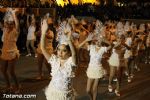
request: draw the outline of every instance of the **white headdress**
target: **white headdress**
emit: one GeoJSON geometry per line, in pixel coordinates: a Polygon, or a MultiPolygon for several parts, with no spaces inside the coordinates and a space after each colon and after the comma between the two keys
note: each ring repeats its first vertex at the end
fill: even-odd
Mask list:
{"type": "Polygon", "coordinates": [[[68,44],[68,42],[66,41],[64,41],[59,44],[69,45],[68,44]]]}
{"type": "Polygon", "coordinates": [[[141,31],[144,31],[145,29],[145,24],[140,24],[140,27],[139,27],[141,31]]]}
{"type": "Polygon", "coordinates": [[[100,29],[103,25],[101,21],[100,20],[96,20],[96,27],[100,27],[100,29]]]}
{"type": "Polygon", "coordinates": [[[128,21],[127,20],[124,26],[124,30],[126,31],[129,31],[130,29],[130,25],[128,21]]]}
{"type": "Polygon", "coordinates": [[[118,22],[117,24],[116,31],[116,35],[119,35],[120,36],[124,34],[125,33],[124,28],[124,26],[122,22],[118,22]]]}
{"type": "Polygon", "coordinates": [[[10,22],[14,21],[12,14],[12,9],[10,8],[6,10],[8,11],[6,12],[4,18],[4,22],[10,22]]]}
{"type": "Polygon", "coordinates": [[[87,37],[89,41],[94,40],[100,41],[102,38],[103,37],[99,34],[97,34],[90,32],[92,33],[89,33],[88,37],[87,37]]]}
{"type": "Polygon", "coordinates": [[[59,28],[58,31],[58,39],[59,43],[62,43],[60,44],[67,42],[68,41],[67,38],[66,34],[64,33],[71,32],[71,26],[67,23],[65,22],[67,21],[65,21],[61,23],[59,28]]]}
{"type": "Polygon", "coordinates": [[[99,38],[104,36],[104,28],[102,22],[100,20],[96,20],[95,26],[96,25],[94,32],[94,33],[98,40],[101,39],[99,38]]]}

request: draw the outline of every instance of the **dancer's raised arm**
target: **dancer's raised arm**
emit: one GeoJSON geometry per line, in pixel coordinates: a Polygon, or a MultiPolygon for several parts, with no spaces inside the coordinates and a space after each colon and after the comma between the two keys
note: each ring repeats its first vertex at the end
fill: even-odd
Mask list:
{"type": "MultiPolygon", "coordinates": [[[[40,44],[41,44],[41,48],[42,52],[46,59],[48,61],[51,55],[47,52],[45,46],[45,42],[46,32],[48,28],[47,19],[43,19],[41,23],[41,30],[42,32],[40,44]]],[[[52,31],[51,30],[51,32],[52,32],[52,31]]]]}
{"type": "Polygon", "coordinates": [[[78,49],[79,49],[86,43],[90,41],[91,41],[94,36],[95,35],[91,34],[80,44],[79,43],[78,49]]]}
{"type": "Polygon", "coordinates": [[[19,28],[19,24],[16,14],[17,9],[13,10],[11,8],[11,12],[15,23],[15,26],[18,33],[20,29],[19,28]]]}
{"type": "Polygon", "coordinates": [[[67,35],[68,39],[68,43],[71,51],[72,59],[74,63],[75,65],[76,63],[76,53],[75,48],[72,42],[72,37],[71,32],[68,32],[67,35]]]}

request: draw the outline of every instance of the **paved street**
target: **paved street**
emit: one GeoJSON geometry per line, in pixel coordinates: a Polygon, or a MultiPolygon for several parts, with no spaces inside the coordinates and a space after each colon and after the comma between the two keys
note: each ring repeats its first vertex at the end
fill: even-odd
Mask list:
{"type": "MultiPolygon", "coordinates": [[[[107,87],[108,85],[108,78],[101,80],[99,84],[98,91],[98,100],[150,100],[150,65],[146,64],[141,64],[141,71],[137,72],[135,72],[135,77],[134,77],[132,82],[131,83],[127,83],[127,79],[124,78],[121,87],[121,97],[116,97],[114,93],[108,93],[107,87]]],[[[36,80],[35,78],[37,75],[37,63],[36,58],[32,57],[29,57],[21,56],[17,64],[16,69],[16,73],[20,82],[22,86],[21,93],[24,94],[36,94],[37,98],[32,100],[45,100],[44,92],[43,91],[45,87],[49,84],[50,79],[47,78],[48,73],[45,67],[44,68],[44,74],[45,76],[43,80],[36,80]]],[[[77,71],[77,75],[74,81],[75,88],[77,92],[78,96],[77,94],[76,100],[88,100],[88,97],[85,91],[86,85],[86,80],[87,78],[85,73],[86,69],[86,63],[82,63],[78,69],[77,71]]],[[[2,98],[3,94],[2,91],[5,85],[4,84],[4,80],[1,73],[0,74],[0,90],[1,96],[0,100],[2,100],[5,98],[2,98]]],[[[25,100],[27,99],[22,99],[25,100]]]]}

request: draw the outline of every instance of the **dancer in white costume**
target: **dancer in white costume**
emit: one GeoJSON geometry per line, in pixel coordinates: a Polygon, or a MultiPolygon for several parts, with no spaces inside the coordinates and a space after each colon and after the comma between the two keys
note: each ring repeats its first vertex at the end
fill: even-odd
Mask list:
{"type": "Polygon", "coordinates": [[[25,56],[31,56],[30,44],[31,46],[31,47],[35,54],[35,57],[37,57],[36,50],[34,46],[34,43],[36,39],[35,33],[36,29],[36,21],[34,15],[31,16],[31,22],[29,25],[29,15],[27,15],[27,23],[28,31],[26,43],[27,53],[29,53],[25,56]]]}
{"type": "MultiPolygon", "coordinates": [[[[87,46],[87,48],[90,52],[90,60],[89,65],[87,71],[87,75],[88,79],[87,82],[87,86],[86,90],[89,96],[90,96],[90,100],[96,100],[97,96],[98,85],[99,79],[103,77],[106,73],[106,72],[102,66],[102,58],[104,53],[111,48],[110,44],[109,47],[103,47],[101,44],[102,41],[108,43],[109,45],[109,42],[104,39],[100,38],[98,38],[97,40],[96,38],[96,42],[94,39],[94,41],[92,39],[92,42],[94,42],[94,43],[87,46]]],[[[79,45],[79,48],[85,44],[86,42],[91,41],[92,37],[93,39],[92,35],[89,35],[88,38],[79,45]]]]}
{"type": "Polygon", "coordinates": [[[131,64],[132,58],[131,60],[132,54],[131,48],[132,42],[132,32],[128,31],[130,32],[127,32],[126,36],[127,35],[125,42],[125,44],[129,47],[127,48],[126,48],[124,56],[125,60],[125,68],[126,66],[125,74],[126,74],[128,78],[128,82],[131,82],[131,77],[133,76],[131,70],[131,66],[132,68],[131,64]],[[129,48],[129,49],[128,50],[128,48],[129,48]]]}
{"type": "Polygon", "coordinates": [[[117,41],[113,44],[115,44],[112,50],[112,53],[108,61],[109,63],[110,68],[109,83],[108,88],[109,92],[112,92],[113,88],[112,85],[112,80],[116,73],[116,75],[117,79],[115,92],[116,96],[120,96],[120,86],[122,71],[123,66],[125,65],[125,61],[124,56],[126,46],[124,42],[125,40],[124,36],[123,35],[119,37],[118,37],[117,41]]]}
{"type": "Polygon", "coordinates": [[[46,52],[45,44],[44,43],[46,31],[48,26],[47,25],[46,19],[44,19],[41,26],[42,26],[42,30],[41,45],[41,49],[43,53],[43,54],[47,60],[51,65],[52,68],[51,73],[52,78],[51,81],[48,86],[45,90],[46,99],[49,100],[72,100],[74,98],[73,93],[72,84],[72,80],[74,76],[74,71],[76,64],[76,53],[74,48],[72,44],[71,37],[71,32],[67,32],[67,43],[63,43],[58,45],[57,51],[57,55],[53,54],[50,55],[50,54],[46,52]],[[69,45],[69,46],[67,45],[68,43],[69,45]]]}

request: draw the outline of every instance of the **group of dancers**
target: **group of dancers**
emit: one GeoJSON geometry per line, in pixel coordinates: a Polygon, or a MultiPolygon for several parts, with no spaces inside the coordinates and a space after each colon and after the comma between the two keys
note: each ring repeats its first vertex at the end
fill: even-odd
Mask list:
{"type": "MultiPolygon", "coordinates": [[[[41,33],[40,41],[36,50],[33,44],[35,37],[32,42],[29,38],[27,45],[31,43],[31,45],[35,54],[35,58],[37,56],[39,73],[37,79],[42,79],[43,75],[42,70],[42,63],[45,62],[51,77],[50,83],[45,89],[45,93],[47,100],[71,100],[75,99],[75,90],[73,87],[73,79],[76,74],[76,70],[82,62],[82,60],[87,60],[89,56],[88,66],[86,71],[87,79],[87,83],[86,92],[88,93],[90,100],[96,100],[98,91],[98,86],[99,80],[103,78],[107,74],[109,75],[108,92],[114,92],[117,96],[121,96],[120,91],[120,87],[122,76],[125,73],[127,77],[127,81],[131,82],[134,75],[134,71],[135,69],[139,71],[141,66],[141,61],[147,64],[150,64],[150,23],[142,24],[138,26],[136,24],[126,21],[105,21],[103,24],[99,19],[88,23],[85,19],[79,20],[72,15],[71,17],[63,20],[59,20],[56,26],[51,19],[48,14],[41,18],[40,26],[39,30],[41,33]],[[107,54],[109,67],[107,71],[102,63],[105,54],[107,54]],[[113,86],[112,82],[115,77],[116,79],[116,86],[113,86]],[[52,45],[55,39],[57,42],[57,46],[52,45]],[[56,31],[55,33],[54,28],[56,31]]],[[[19,93],[21,87],[16,77],[15,70],[15,64],[19,57],[19,51],[16,44],[19,33],[19,27],[18,20],[15,12],[18,10],[9,8],[4,18],[3,36],[2,38],[3,42],[1,58],[1,70],[6,81],[6,88],[11,89],[15,89],[15,93],[19,93]],[[9,72],[15,83],[15,88],[11,86],[11,85],[7,71],[9,67],[9,72]]],[[[36,20],[33,15],[31,18],[30,25],[28,30],[31,34],[35,32],[35,24],[36,20]]],[[[28,54],[27,56],[31,56],[31,52],[27,48],[28,54]]]]}

